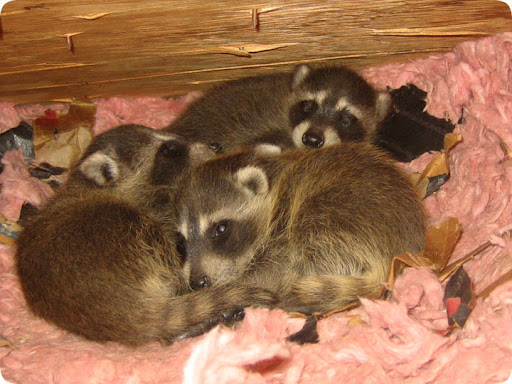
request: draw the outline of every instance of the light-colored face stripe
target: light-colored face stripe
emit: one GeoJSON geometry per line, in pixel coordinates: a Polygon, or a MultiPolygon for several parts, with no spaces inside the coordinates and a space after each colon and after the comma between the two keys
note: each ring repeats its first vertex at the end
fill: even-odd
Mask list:
{"type": "Polygon", "coordinates": [[[336,144],[341,143],[341,140],[338,135],[336,131],[332,128],[328,128],[323,131],[324,141],[324,146],[327,146],[336,144]]]}
{"type": "Polygon", "coordinates": [[[356,117],[356,118],[361,119],[363,115],[363,113],[360,109],[353,105],[345,98],[340,98],[336,104],[335,106],[335,110],[340,111],[345,110],[343,109],[349,110],[347,111],[356,117]]]}
{"type": "Polygon", "coordinates": [[[179,136],[173,135],[175,134],[162,132],[155,130],[155,134],[154,137],[160,140],[165,141],[166,141],[179,138],[177,137],[179,136]]]}
{"type": "Polygon", "coordinates": [[[328,92],[324,90],[315,93],[307,92],[305,96],[305,100],[312,100],[316,101],[319,105],[322,105],[327,97],[328,96],[328,92]]]}
{"type": "Polygon", "coordinates": [[[188,239],[188,222],[186,221],[181,221],[178,226],[178,231],[186,238],[184,239],[188,239]]]}
{"type": "Polygon", "coordinates": [[[240,214],[241,209],[234,211],[231,209],[223,208],[219,210],[210,214],[201,214],[199,217],[199,235],[203,236],[212,224],[218,222],[222,220],[232,220],[235,218],[241,218],[240,214]]]}
{"type": "Polygon", "coordinates": [[[302,143],[302,138],[304,134],[310,127],[310,122],[306,120],[297,125],[293,130],[292,135],[292,139],[296,147],[300,148],[305,146],[303,142],[302,143]]]}

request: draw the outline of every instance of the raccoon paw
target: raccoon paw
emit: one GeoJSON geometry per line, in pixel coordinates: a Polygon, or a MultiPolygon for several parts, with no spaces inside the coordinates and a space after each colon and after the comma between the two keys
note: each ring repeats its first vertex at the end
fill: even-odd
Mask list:
{"type": "Polygon", "coordinates": [[[221,315],[222,317],[222,323],[233,323],[238,322],[243,320],[245,316],[245,311],[243,307],[238,307],[240,308],[237,308],[232,311],[223,312],[221,315]]]}
{"type": "Polygon", "coordinates": [[[314,316],[310,316],[306,321],[302,329],[299,331],[287,337],[286,340],[292,342],[296,343],[300,345],[318,343],[319,341],[319,335],[317,329],[317,318],[314,316]]]}

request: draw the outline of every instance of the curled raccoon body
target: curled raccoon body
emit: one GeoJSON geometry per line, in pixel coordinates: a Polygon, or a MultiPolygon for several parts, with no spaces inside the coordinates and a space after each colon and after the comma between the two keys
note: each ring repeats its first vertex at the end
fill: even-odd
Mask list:
{"type": "Polygon", "coordinates": [[[19,237],[16,258],[16,266],[24,296],[31,311],[36,315],[70,332],[98,342],[114,341],[133,346],[153,341],[168,343],[180,337],[193,336],[201,333],[220,321],[227,321],[239,318],[244,303],[238,295],[269,306],[274,298],[265,292],[243,287],[220,287],[219,290],[190,292],[187,280],[182,271],[182,260],[177,250],[175,223],[172,204],[175,184],[187,167],[210,156],[212,152],[202,145],[190,145],[173,134],[163,133],[141,126],[122,126],[96,137],[72,171],[67,182],[45,208],[29,219],[19,237]]]}
{"type": "Polygon", "coordinates": [[[261,287],[278,293],[282,297],[281,308],[305,313],[322,312],[337,308],[362,296],[371,296],[379,292],[382,282],[386,279],[392,257],[406,251],[417,252],[423,249],[425,238],[424,217],[421,205],[408,180],[381,151],[369,144],[349,143],[315,150],[294,150],[271,156],[244,152],[213,159],[189,170],[176,205],[179,210],[177,222],[186,254],[184,268],[194,289],[236,283],[261,287]]]}
{"type": "Polygon", "coordinates": [[[359,75],[344,67],[326,67],[313,69],[306,65],[301,65],[292,73],[282,73],[244,78],[224,83],[211,89],[202,97],[196,101],[173,123],[165,129],[178,134],[188,139],[210,145],[226,153],[260,144],[273,144],[282,148],[303,147],[317,148],[344,141],[374,141],[378,127],[386,116],[390,105],[390,95],[377,92],[359,75]]]}

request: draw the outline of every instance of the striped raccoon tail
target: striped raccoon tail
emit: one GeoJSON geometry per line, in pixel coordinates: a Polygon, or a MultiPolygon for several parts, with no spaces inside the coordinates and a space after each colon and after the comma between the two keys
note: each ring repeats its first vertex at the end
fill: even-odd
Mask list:
{"type": "Polygon", "coordinates": [[[309,315],[319,313],[325,313],[344,306],[351,303],[358,301],[359,297],[367,297],[376,298],[380,296],[385,278],[382,274],[370,273],[360,275],[323,275],[306,277],[299,282],[293,284],[291,291],[282,301],[278,306],[286,311],[297,312],[309,315]]]}

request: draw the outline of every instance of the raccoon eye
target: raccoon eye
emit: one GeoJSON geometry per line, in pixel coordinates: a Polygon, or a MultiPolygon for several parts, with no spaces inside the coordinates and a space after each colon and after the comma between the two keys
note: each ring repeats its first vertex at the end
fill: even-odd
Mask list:
{"type": "Polygon", "coordinates": [[[229,220],[223,220],[215,224],[213,234],[212,234],[214,238],[218,238],[223,236],[227,233],[229,220]]]}
{"type": "Polygon", "coordinates": [[[216,142],[212,142],[208,145],[210,149],[211,149],[215,152],[217,152],[221,151],[222,147],[223,146],[219,143],[216,142]]]}
{"type": "Polygon", "coordinates": [[[164,142],[160,147],[158,150],[158,155],[162,155],[168,157],[175,157],[183,154],[186,149],[185,145],[182,144],[175,140],[169,140],[171,141],[164,142]]]}
{"type": "Polygon", "coordinates": [[[340,122],[341,126],[345,128],[351,126],[356,120],[357,122],[357,118],[349,112],[347,111],[343,111],[340,118],[340,122]]]}
{"type": "Polygon", "coordinates": [[[313,113],[317,110],[318,106],[318,104],[313,100],[305,100],[301,102],[300,103],[300,108],[303,113],[307,115],[309,115],[313,113]]]}

